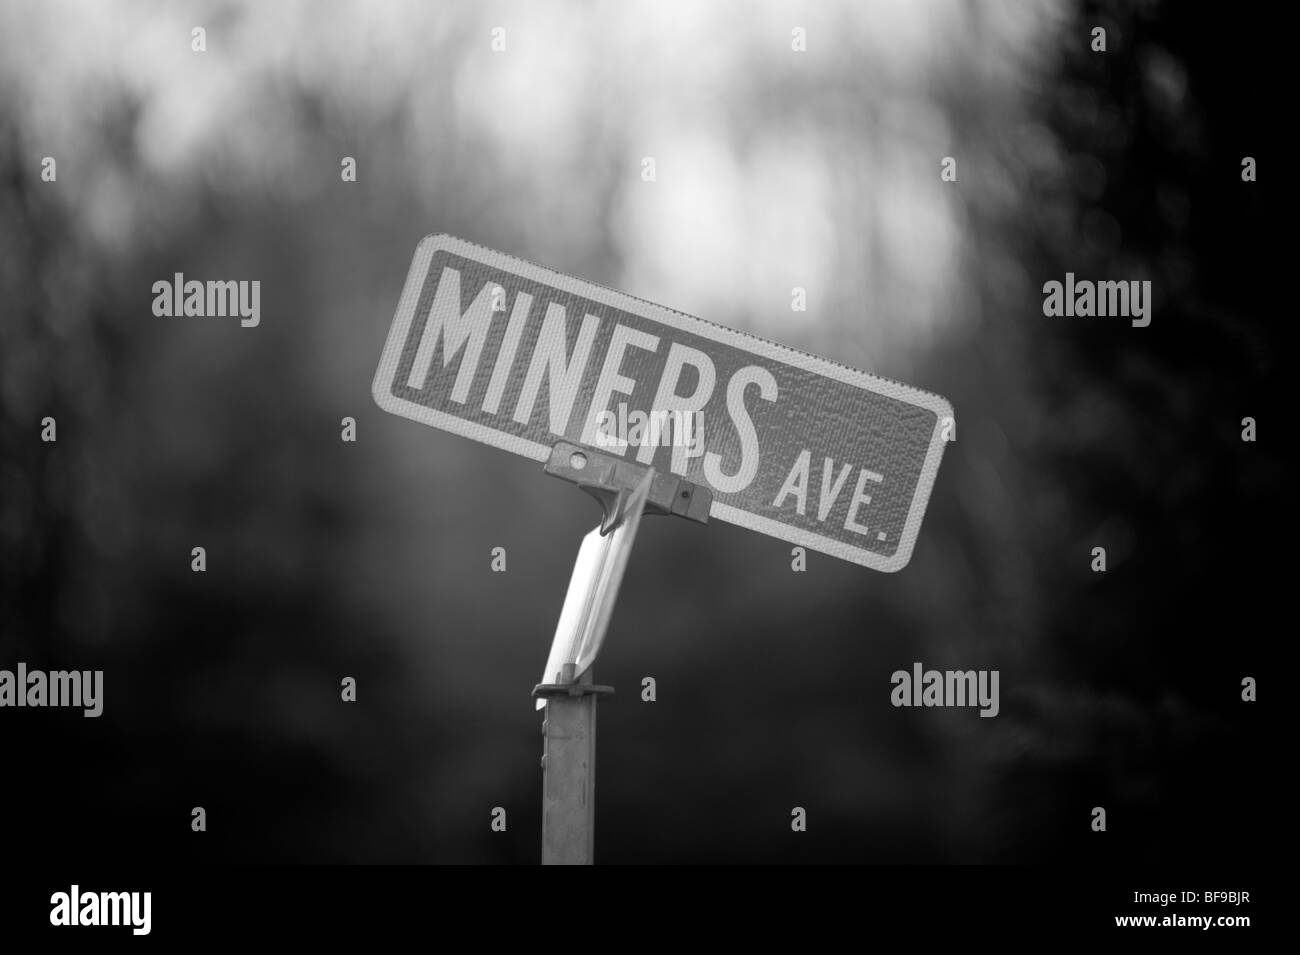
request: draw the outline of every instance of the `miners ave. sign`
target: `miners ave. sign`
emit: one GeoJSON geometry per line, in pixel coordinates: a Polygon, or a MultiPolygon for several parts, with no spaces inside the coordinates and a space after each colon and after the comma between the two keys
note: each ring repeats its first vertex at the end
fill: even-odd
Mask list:
{"type": "Polygon", "coordinates": [[[949,402],[939,397],[576,279],[446,235],[426,236],[416,251],[373,384],[374,400],[387,411],[541,461],[556,441],[566,440],[622,455],[712,489],[710,516],[882,571],[896,571],[908,563],[953,419],[949,402]]]}

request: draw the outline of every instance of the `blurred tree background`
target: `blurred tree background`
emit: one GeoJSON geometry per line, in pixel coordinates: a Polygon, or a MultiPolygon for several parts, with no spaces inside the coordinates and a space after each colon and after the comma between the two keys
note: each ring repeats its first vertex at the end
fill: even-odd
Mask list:
{"type": "Polygon", "coordinates": [[[25,709],[0,712],[6,820],[19,822],[15,846],[149,858],[264,862],[535,862],[539,851],[540,737],[532,700],[579,540],[598,517],[589,500],[526,461],[380,413],[368,390],[411,255],[420,236],[441,231],[948,396],[958,418],[911,566],[891,576],[810,554],[808,573],[790,573],[789,546],[731,526],[650,520],[643,528],[598,673],[621,693],[601,710],[598,862],[1141,862],[1232,859],[1266,832],[1249,782],[1264,765],[1262,710],[1240,702],[1240,678],[1262,675],[1282,592],[1275,542],[1282,513],[1276,317],[1270,308],[1269,173],[1243,184],[1240,158],[1260,154],[1264,57],[1250,57],[1249,19],[1225,14],[1210,24],[1190,5],[979,2],[778,3],[0,3],[0,667],[104,669],[105,716],[25,709]],[[889,673],[919,660],[929,667],[1001,669],[1002,714],[890,708],[889,673]],[[1152,280],[1157,312],[1145,330],[1121,320],[1044,318],[1041,286],[1064,275],[1152,280]],[[262,324],[154,318],[151,285],[174,274],[262,281],[262,324]],[[1244,415],[1260,418],[1260,444],[1239,440],[1244,415]],[[207,808],[208,836],[189,832],[191,807],[207,808]],[[1095,805],[1110,814],[1105,838],[1088,830],[1095,805]],[[338,440],[343,415],[359,421],[356,445],[338,440]],[[808,833],[789,832],[794,805],[809,810],[808,833]],[[808,288],[808,312],[790,312],[791,287],[808,288]],[[1109,572],[1090,572],[1093,546],[1108,548],[1109,572]],[[489,831],[491,807],[508,809],[508,832],[489,831]],[[659,682],[653,706],[635,693],[646,674],[659,682]],[[358,679],[358,702],[339,702],[342,677],[358,679]],[[190,549],[207,548],[208,572],[190,573],[190,549]],[[489,571],[494,546],[508,548],[508,573],[489,571]],[[45,415],[58,419],[58,443],[38,440],[45,415]],[[958,159],[958,182],[939,180],[942,157],[958,159]],[[340,180],[342,157],[356,158],[358,182],[340,180]],[[1107,53],[1089,49],[1096,25],[1107,28],[1107,53]],[[656,158],[657,182],[641,181],[644,156],[656,158]]]}

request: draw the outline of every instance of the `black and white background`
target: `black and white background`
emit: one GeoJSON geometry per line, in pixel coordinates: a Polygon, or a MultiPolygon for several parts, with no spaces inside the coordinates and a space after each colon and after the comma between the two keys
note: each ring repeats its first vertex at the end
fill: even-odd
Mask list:
{"type": "Polygon", "coordinates": [[[104,716],[70,710],[0,709],[0,805],[5,855],[86,865],[214,863],[536,863],[540,837],[539,720],[531,701],[581,536],[597,522],[593,502],[530,462],[380,412],[369,387],[415,243],[439,231],[947,396],[958,418],[910,567],[891,576],[811,553],[806,573],[792,573],[789,545],[724,523],[644,522],[598,671],[620,694],[601,708],[596,853],[598,863],[1041,863],[1064,867],[1253,866],[1273,838],[1270,725],[1291,689],[1277,657],[1289,634],[1289,405],[1283,399],[1286,270],[1274,264],[1295,220],[1277,208],[1289,158],[1266,148],[1281,114],[1258,13],[1174,2],[587,3],[0,3],[0,667],[104,670],[104,716]],[[1001,713],[891,707],[889,675],[912,665],[1001,671],[1001,713]],[[151,285],[174,275],[261,281],[261,324],[153,316],[151,285]],[[1153,322],[1044,316],[1042,285],[1069,272],[1091,279],[1150,279],[1153,322]],[[808,312],[790,311],[791,287],[808,289],[808,312]],[[1260,702],[1242,702],[1242,678],[1258,679],[1260,702]],[[491,548],[507,548],[508,572],[491,572],[491,548]],[[807,808],[807,832],[790,831],[792,806],[807,808]],[[190,571],[192,547],[207,548],[207,572],[190,571]],[[657,702],[639,700],[642,677],[657,679],[657,702]],[[356,418],[358,441],[340,441],[342,417],[356,418]],[[43,417],[57,419],[57,443],[41,442],[43,417]],[[342,678],[357,680],[357,702],[340,701],[342,678]],[[190,831],[194,806],[206,808],[207,832],[190,831]],[[1095,546],[1108,550],[1107,572],[1090,570],[1095,546]],[[957,182],[940,180],[943,158],[957,159],[957,182]],[[508,810],[507,832],[489,828],[496,806],[508,810]]]}

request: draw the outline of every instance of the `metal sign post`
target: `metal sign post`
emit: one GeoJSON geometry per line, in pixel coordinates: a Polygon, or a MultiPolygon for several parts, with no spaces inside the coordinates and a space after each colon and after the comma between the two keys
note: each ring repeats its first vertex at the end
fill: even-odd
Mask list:
{"type": "Polygon", "coordinates": [[[594,685],[591,669],[603,641],[642,513],[676,514],[706,523],[711,497],[709,490],[625,461],[616,456],[561,441],[554,446],[545,471],[570,481],[597,498],[605,512],[600,525],[583,539],[541,683],[532,690],[539,707],[546,707],[542,728],[544,739],[542,864],[592,864],[594,856],[594,804],[597,700],[613,694],[613,687],[594,685]]]}
{"type": "Polygon", "coordinates": [[[542,728],[544,738],[543,771],[543,816],[542,861],[543,865],[588,865],[593,863],[594,841],[594,803],[597,701],[599,696],[613,694],[613,688],[593,685],[590,668],[579,681],[573,681],[573,664],[567,664],[554,685],[537,688],[534,692],[544,697],[546,705],[542,728]]]}

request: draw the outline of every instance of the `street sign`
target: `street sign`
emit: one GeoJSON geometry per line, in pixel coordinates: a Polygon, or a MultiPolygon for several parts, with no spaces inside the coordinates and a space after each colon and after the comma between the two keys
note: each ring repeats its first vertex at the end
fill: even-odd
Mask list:
{"type": "Polygon", "coordinates": [[[954,436],[951,405],[943,398],[583,281],[444,234],[424,238],[415,254],[373,384],[374,399],[387,411],[543,462],[560,439],[611,452],[711,489],[710,516],[882,571],[898,571],[909,561],[947,438],[954,436]]]}

